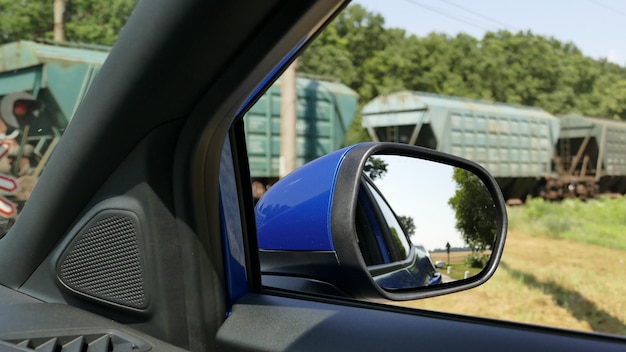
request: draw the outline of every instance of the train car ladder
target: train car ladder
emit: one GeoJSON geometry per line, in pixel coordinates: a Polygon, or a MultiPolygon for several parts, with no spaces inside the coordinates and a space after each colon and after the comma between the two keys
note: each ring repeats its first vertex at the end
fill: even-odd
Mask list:
{"type": "Polygon", "coordinates": [[[387,140],[385,141],[392,142],[399,142],[399,127],[397,126],[388,126],[387,129],[387,140]]]}
{"type": "MultiPolygon", "coordinates": [[[[568,174],[573,176],[576,168],[578,164],[583,156],[583,154],[591,138],[591,134],[592,130],[591,128],[581,144],[574,159],[573,160],[569,170],[568,174]]],[[[585,170],[581,170],[582,173],[585,170]]],[[[581,174],[580,176],[585,176],[581,174]]],[[[585,162],[585,166],[586,168],[586,164],[585,162]]]]}
{"type": "Polygon", "coordinates": [[[571,138],[564,138],[560,140],[559,147],[560,150],[559,155],[559,163],[556,168],[560,169],[560,173],[568,170],[572,161],[571,150],[571,138]]]}

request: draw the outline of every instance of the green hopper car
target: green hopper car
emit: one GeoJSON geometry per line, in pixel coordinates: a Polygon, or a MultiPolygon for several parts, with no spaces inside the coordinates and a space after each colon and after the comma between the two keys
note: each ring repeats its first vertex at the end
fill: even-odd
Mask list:
{"type": "Polygon", "coordinates": [[[572,115],[560,117],[561,129],[557,147],[557,167],[564,180],[577,189],[570,190],[579,193],[586,192],[618,194],[626,194],[626,123],[619,121],[572,115]]]}
{"type": "Polygon", "coordinates": [[[10,187],[0,191],[0,233],[9,227],[28,197],[55,146],[100,69],[108,54],[108,48],[90,46],[54,45],[29,41],[19,41],[0,46],[0,176],[10,187]]]}
{"type": "MultiPolygon", "coordinates": [[[[23,41],[0,45],[0,176],[9,178],[19,184],[19,190],[4,192],[0,189],[0,219],[15,217],[20,207],[28,197],[49,157],[108,55],[108,47],[23,41]],[[13,113],[17,106],[16,99],[37,104],[36,114],[29,121],[15,117],[13,113]],[[2,213],[3,205],[16,208],[15,214],[2,213]],[[8,150],[3,155],[3,148],[8,150]]],[[[340,148],[344,142],[345,134],[357,111],[358,97],[354,91],[339,83],[299,77],[297,81],[297,166],[340,148]]],[[[252,178],[269,184],[278,178],[278,169],[280,153],[280,83],[276,82],[244,116],[252,178]]]]}
{"type": "MultiPolygon", "coordinates": [[[[358,94],[346,86],[340,83],[298,77],[296,81],[297,95],[296,144],[296,163],[298,167],[316,158],[341,148],[345,141],[345,135],[356,114],[358,103],[358,94]]],[[[244,118],[245,122],[246,138],[251,174],[254,179],[268,185],[277,180],[279,174],[280,144],[281,80],[278,80],[256,103],[246,114],[244,118]]]]}
{"type": "Polygon", "coordinates": [[[30,143],[35,143],[37,152],[43,152],[44,145],[48,144],[56,136],[60,136],[63,130],[67,126],[108,54],[108,48],[52,45],[27,41],[20,41],[0,46],[0,97],[17,92],[27,92],[42,102],[45,107],[38,118],[34,121],[30,127],[29,137],[30,143]]]}
{"type": "Polygon", "coordinates": [[[403,91],[377,97],[364,106],[362,124],[368,131],[371,138],[376,141],[399,142],[422,146],[458,155],[478,162],[495,176],[507,200],[523,200],[528,195],[539,194],[546,180],[553,177],[553,160],[554,148],[559,135],[559,122],[557,118],[541,109],[537,108],[438,95],[428,93],[403,91]]]}

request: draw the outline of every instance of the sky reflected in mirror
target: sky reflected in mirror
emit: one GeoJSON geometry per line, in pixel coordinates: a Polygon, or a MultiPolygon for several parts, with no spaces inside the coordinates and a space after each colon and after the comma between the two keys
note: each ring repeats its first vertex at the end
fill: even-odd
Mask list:
{"type": "Polygon", "coordinates": [[[383,160],[387,165],[387,172],[380,177],[375,178],[374,182],[395,212],[397,216],[412,216],[416,229],[410,240],[415,244],[423,244],[429,250],[444,248],[448,242],[453,247],[465,247],[466,245],[460,233],[455,227],[456,222],[455,213],[448,203],[449,199],[455,195],[456,184],[452,177],[454,168],[448,165],[430,161],[390,155],[377,155],[373,157],[383,160]]]}

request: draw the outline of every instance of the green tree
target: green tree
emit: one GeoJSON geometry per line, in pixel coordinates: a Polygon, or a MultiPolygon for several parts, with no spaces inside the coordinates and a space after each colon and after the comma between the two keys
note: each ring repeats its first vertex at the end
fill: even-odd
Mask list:
{"type": "Polygon", "coordinates": [[[557,114],[569,112],[578,108],[580,98],[591,92],[599,71],[595,67],[593,60],[585,57],[573,43],[563,43],[554,38],[536,35],[529,31],[525,32],[511,33],[506,31],[488,33],[483,37],[481,47],[484,52],[485,62],[483,74],[486,81],[490,82],[490,92],[496,101],[506,102],[534,106],[539,106],[550,112],[557,114]]]}
{"type": "Polygon", "coordinates": [[[348,85],[352,82],[355,82],[358,74],[353,62],[352,56],[348,48],[349,39],[339,35],[335,22],[333,22],[319,35],[303,53],[298,60],[300,72],[328,78],[334,80],[338,79],[343,83],[348,85]]]}
{"type": "MultiPolygon", "coordinates": [[[[64,17],[65,21],[65,32],[66,40],[70,42],[80,42],[93,44],[112,45],[136,4],[138,0],[113,0],[105,2],[94,0],[67,0],[64,17]]],[[[0,0],[0,43],[5,43],[20,40],[53,39],[53,0],[24,0],[20,1],[6,0],[0,0]]]]}
{"type": "Polygon", "coordinates": [[[138,0],[111,0],[107,1],[89,0],[68,0],[66,6],[66,18],[68,19],[65,25],[66,37],[68,41],[82,42],[96,44],[111,45],[115,42],[120,31],[128,19],[138,0]]]}
{"type": "Polygon", "coordinates": [[[408,216],[404,216],[400,215],[402,216],[397,216],[398,220],[398,221],[406,234],[408,236],[415,234],[416,227],[414,223],[414,219],[412,217],[408,216]]]}
{"type": "Polygon", "coordinates": [[[450,198],[448,203],[455,212],[456,220],[456,227],[460,232],[465,242],[471,247],[473,251],[482,251],[493,245],[496,239],[497,221],[495,206],[492,197],[482,182],[476,175],[469,171],[459,168],[455,168],[453,174],[453,179],[457,185],[454,196],[450,198]]]}
{"type": "Polygon", "coordinates": [[[618,74],[607,74],[598,79],[598,84],[595,88],[595,104],[584,110],[589,115],[596,116],[600,116],[612,119],[621,120],[626,120],[626,78],[618,74]]]}
{"type": "Polygon", "coordinates": [[[387,172],[387,168],[388,164],[383,160],[379,158],[373,157],[369,157],[364,166],[363,170],[372,180],[381,179],[387,172]]]}
{"type": "Polygon", "coordinates": [[[411,64],[408,60],[406,52],[407,47],[406,45],[405,30],[391,29],[381,34],[385,43],[383,48],[372,52],[370,56],[359,66],[362,79],[358,89],[363,101],[366,102],[379,95],[406,89],[404,78],[411,64]]]}
{"type": "Polygon", "coordinates": [[[362,66],[376,52],[386,47],[384,21],[382,15],[369,12],[360,5],[356,4],[350,6],[339,15],[320,35],[303,54],[299,60],[301,72],[337,78],[361,94],[360,88],[363,84],[362,66]]]}
{"type": "MultiPolygon", "coordinates": [[[[301,62],[303,72],[333,77],[348,85],[360,94],[360,107],[379,95],[402,90],[412,90],[516,104],[538,106],[556,115],[572,113],[620,119],[626,118],[626,101],[623,94],[626,83],[626,69],[605,60],[595,60],[586,56],[572,43],[523,31],[515,33],[507,31],[487,32],[480,40],[464,33],[453,36],[440,33],[431,33],[423,37],[408,35],[401,29],[384,27],[384,18],[379,14],[371,12],[359,5],[351,5],[328,27],[303,55],[301,62]]],[[[350,127],[347,138],[350,144],[370,140],[369,135],[363,130],[359,114],[350,127]]]]}
{"type": "Polygon", "coordinates": [[[5,43],[24,39],[27,40],[33,40],[39,38],[52,38],[53,20],[53,1],[35,0],[18,1],[12,0],[0,0],[0,43],[5,43]]]}
{"type": "MultiPolygon", "coordinates": [[[[515,104],[537,106],[557,115],[572,113],[616,119],[626,119],[626,68],[609,62],[605,59],[596,60],[585,56],[573,43],[535,34],[530,31],[511,32],[507,31],[488,32],[480,39],[463,33],[453,36],[440,33],[431,33],[422,37],[407,34],[403,29],[385,27],[383,17],[356,4],[350,6],[333,21],[300,58],[301,72],[332,77],[351,87],[360,95],[360,107],[379,95],[402,90],[411,90],[515,104]]],[[[361,116],[357,115],[348,131],[347,144],[371,140],[368,134],[361,126],[361,116]]]]}
{"type": "Polygon", "coordinates": [[[360,104],[356,115],[348,129],[346,133],[346,145],[352,145],[363,142],[368,142],[372,140],[369,135],[366,129],[362,128],[362,114],[359,112],[362,108],[362,104],[360,104]]]}
{"type": "MultiPolygon", "coordinates": [[[[299,60],[300,66],[300,72],[339,80],[359,93],[361,105],[380,93],[371,87],[382,87],[377,80],[363,88],[367,80],[372,78],[365,77],[364,73],[371,64],[365,63],[380,52],[384,51],[391,37],[398,39],[404,35],[404,31],[388,30],[383,27],[385,19],[379,14],[371,13],[357,3],[350,6],[344,11],[331,23],[325,29],[302,55],[299,60]]],[[[348,145],[371,140],[361,125],[361,117],[359,113],[350,126],[346,137],[348,145]]]]}

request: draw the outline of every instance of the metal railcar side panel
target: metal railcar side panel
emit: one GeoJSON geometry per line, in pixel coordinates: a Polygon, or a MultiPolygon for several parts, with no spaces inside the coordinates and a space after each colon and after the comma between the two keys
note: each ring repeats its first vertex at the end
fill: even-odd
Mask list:
{"type": "MultiPolygon", "coordinates": [[[[298,167],[321,156],[339,149],[344,145],[346,133],[357,111],[358,94],[343,84],[319,80],[298,77],[296,82],[298,99],[297,105],[296,140],[297,149],[296,156],[296,163],[298,167]]],[[[255,104],[244,116],[247,146],[249,159],[251,176],[255,178],[278,178],[279,172],[280,148],[280,130],[281,88],[279,79],[255,104]]]]}
{"type": "Polygon", "coordinates": [[[541,109],[424,93],[403,91],[380,96],[365,105],[363,109],[363,126],[374,140],[414,144],[454,154],[476,161],[485,167],[496,177],[507,199],[514,198],[523,198],[528,194],[533,192],[536,185],[552,173],[552,159],[555,145],[559,135],[559,123],[557,118],[541,109]]]}

